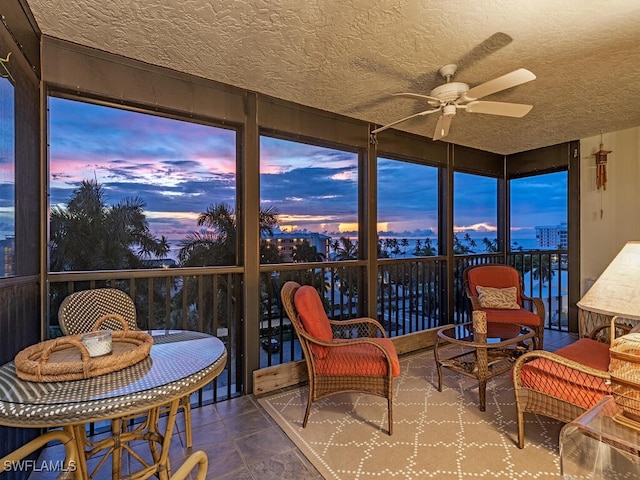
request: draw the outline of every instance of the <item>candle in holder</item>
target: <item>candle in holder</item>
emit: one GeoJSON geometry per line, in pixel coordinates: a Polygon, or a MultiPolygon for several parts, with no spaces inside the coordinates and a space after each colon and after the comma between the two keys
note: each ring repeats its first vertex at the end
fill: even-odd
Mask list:
{"type": "Polygon", "coordinates": [[[99,330],[87,333],[81,335],[82,342],[89,352],[90,357],[98,357],[112,353],[112,345],[111,330],[99,330]]]}
{"type": "Polygon", "coordinates": [[[486,312],[482,311],[473,311],[472,315],[473,317],[473,328],[476,333],[485,334],[487,333],[487,319],[486,312]]]}

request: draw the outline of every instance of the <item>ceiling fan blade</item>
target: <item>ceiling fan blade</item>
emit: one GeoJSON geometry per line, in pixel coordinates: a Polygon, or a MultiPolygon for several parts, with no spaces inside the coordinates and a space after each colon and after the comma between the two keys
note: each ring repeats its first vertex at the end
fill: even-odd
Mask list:
{"type": "Polygon", "coordinates": [[[497,32],[492,35],[476,46],[471,50],[455,61],[451,62],[457,65],[457,73],[459,73],[473,64],[477,63],[510,44],[513,40],[512,37],[505,33],[501,32],[497,32]]]}
{"type": "Polygon", "coordinates": [[[447,136],[450,128],[451,122],[453,115],[441,115],[437,122],[435,131],[434,133],[433,140],[438,140],[447,136]]]}
{"type": "Polygon", "coordinates": [[[419,100],[425,100],[437,102],[439,104],[443,103],[442,102],[439,98],[421,94],[407,92],[404,92],[400,93],[392,94],[395,96],[399,96],[416,99],[419,100]]]}
{"type": "Polygon", "coordinates": [[[532,105],[519,104],[502,102],[480,101],[472,101],[465,106],[467,112],[476,113],[480,113],[513,117],[520,118],[527,114],[533,107],[532,105]]]}
{"type": "Polygon", "coordinates": [[[507,89],[523,84],[536,79],[536,76],[531,72],[522,68],[497,78],[471,88],[467,92],[461,96],[461,101],[466,102],[472,101],[498,92],[507,89]]]}
{"type": "Polygon", "coordinates": [[[400,123],[416,117],[422,116],[439,111],[441,108],[435,108],[437,109],[428,110],[417,113],[403,118],[371,131],[372,134],[376,134],[391,127],[400,123]]]}

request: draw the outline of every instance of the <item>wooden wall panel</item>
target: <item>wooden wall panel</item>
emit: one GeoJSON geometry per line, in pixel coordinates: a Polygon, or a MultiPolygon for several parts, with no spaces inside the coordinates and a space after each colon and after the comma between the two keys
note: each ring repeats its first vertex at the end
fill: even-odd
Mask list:
{"type": "MultiPolygon", "coordinates": [[[[41,340],[40,244],[41,200],[41,185],[40,82],[37,74],[39,70],[39,32],[32,26],[31,19],[18,0],[1,3],[0,11],[5,23],[0,23],[0,56],[5,57],[11,52],[8,68],[14,80],[15,142],[15,272],[17,276],[0,279],[0,365],[11,361],[20,350],[41,340]],[[16,37],[21,45],[15,42],[16,37]]],[[[0,427],[0,458],[27,442],[41,433],[36,429],[23,429],[0,427]]],[[[24,472],[7,472],[1,477],[6,480],[24,478],[24,472]]]]}

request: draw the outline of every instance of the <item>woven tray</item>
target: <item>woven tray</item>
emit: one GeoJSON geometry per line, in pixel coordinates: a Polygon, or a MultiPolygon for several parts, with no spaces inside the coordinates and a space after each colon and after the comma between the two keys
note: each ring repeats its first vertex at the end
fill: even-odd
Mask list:
{"type": "Polygon", "coordinates": [[[81,341],[81,335],[74,335],[61,337],[36,344],[26,348],[17,354],[14,360],[17,376],[24,380],[38,382],[52,382],[84,379],[110,373],[128,367],[145,359],[149,354],[153,341],[153,337],[144,332],[130,330],[124,318],[115,314],[108,314],[100,318],[94,326],[94,330],[98,330],[100,326],[105,320],[110,318],[119,320],[123,327],[123,331],[112,331],[112,354],[99,357],[90,357],[87,349],[81,341]]]}

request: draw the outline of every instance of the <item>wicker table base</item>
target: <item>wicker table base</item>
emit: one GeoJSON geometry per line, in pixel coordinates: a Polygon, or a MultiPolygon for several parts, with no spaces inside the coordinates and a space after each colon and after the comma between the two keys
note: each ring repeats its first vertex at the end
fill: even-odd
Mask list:
{"type": "Polygon", "coordinates": [[[479,392],[479,409],[484,412],[486,408],[486,384],[488,379],[506,372],[511,368],[516,357],[530,350],[535,333],[532,329],[520,325],[488,323],[486,334],[473,333],[472,322],[456,325],[450,325],[440,328],[437,334],[434,352],[438,375],[438,390],[442,392],[442,366],[461,374],[478,380],[479,392]],[[455,355],[444,358],[440,358],[442,344],[453,344],[460,347],[455,355]]]}

